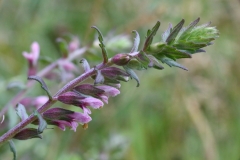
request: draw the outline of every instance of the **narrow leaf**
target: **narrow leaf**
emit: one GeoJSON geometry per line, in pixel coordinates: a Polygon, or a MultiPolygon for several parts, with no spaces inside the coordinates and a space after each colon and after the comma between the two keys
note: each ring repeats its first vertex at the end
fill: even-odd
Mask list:
{"type": "Polygon", "coordinates": [[[13,152],[13,160],[16,160],[17,155],[15,146],[13,141],[11,140],[7,141],[9,142],[10,151],[13,152]]]}
{"type": "Polygon", "coordinates": [[[105,46],[103,42],[103,38],[102,34],[99,29],[95,26],[92,26],[92,28],[96,29],[96,30],[98,33],[99,37],[98,37],[100,44],[99,45],[102,50],[103,62],[103,63],[107,63],[108,61],[108,56],[107,52],[105,48],[105,46]]]}
{"type": "Polygon", "coordinates": [[[14,89],[21,90],[22,90],[26,88],[26,85],[21,82],[10,82],[7,86],[7,90],[12,91],[12,90],[15,91],[13,90],[17,91],[14,89]]]}
{"type": "Polygon", "coordinates": [[[83,67],[85,72],[89,71],[90,70],[90,66],[86,59],[83,58],[80,62],[81,63],[83,67]]]}
{"type": "Polygon", "coordinates": [[[104,77],[101,72],[100,70],[96,70],[97,72],[96,79],[95,77],[94,85],[99,84],[103,84],[104,82],[104,77]]]}
{"type": "Polygon", "coordinates": [[[168,45],[169,44],[172,44],[177,36],[183,25],[185,21],[184,20],[183,18],[172,30],[166,41],[168,45]]]}
{"type": "Polygon", "coordinates": [[[18,115],[21,119],[23,121],[28,118],[28,115],[24,106],[25,105],[23,105],[19,103],[18,103],[16,107],[16,111],[18,115]]]}
{"type": "Polygon", "coordinates": [[[190,25],[186,27],[180,36],[179,38],[180,40],[182,36],[183,37],[188,33],[192,31],[192,30],[197,24],[200,20],[200,18],[197,18],[197,19],[193,21],[193,22],[189,24],[190,25]]]}
{"type": "Polygon", "coordinates": [[[170,23],[169,22],[169,26],[167,30],[162,34],[162,38],[163,42],[167,42],[166,41],[168,37],[171,32],[172,28],[172,24],[170,23]]]}
{"type": "Polygon", "coordinates": [[[34,80],[38,81],[41,85],[42,89],[45,90],[49,98],[49,99],[53,99],[52,98],[51,94],[46,84],[43,80],[43,79],[38,76],[29,76],[28,79],[30,80],[34,80]]]}
{"type": "Polygon", "coordinates": [[[149,30],[147,34],[147,38],[146,38],[144,46],[143,51],[146,51],[151,44],[154,36],[156,35],[156,33],[158,30],[160,26],[160,22],[158,21],[154,27],[153,26],[152,30],[149,30]]]}
{"type": "Polygon", "coordinates": [[[36,110],[34,113],[34,115],[38,117],[39,126],[38,127],[37,133],[40,134],[42,133],[44,129],[46,129],[47,126],[47,122],[43,119],[42,115],[36,110]]]}
{"type": "Polygon", "coordinates": [[[131,32],[136,34],[136,37],[134,39],[133,47],[130,53],[137,52],[140,42],[140,37],[137,31],[135,30],[134,30],[131,32]]]}
{"type": "Polygon", "coordinates": [[[160,69],[160,70],[164,69],[164,68],[155,57],[151,55],[147,55],[151,62],[149,63],[149,67],[152,67],[156,69],[160,69]]]}
{"type": "Polygon", "coordinates": [[[140,85],[140,81],[136,73],[131,69],[125,66],[123,66],[123,67],[130,76],[132,78],[136,80],[137,82],[137,86],[135,87],[139,87],[140,85]]]}
{"type": "Polygon", "coordinates": [[[165,57],[163,58],[161,58],[162,63],[165,63],[171,67],[173,66],[176,67],[180,68],[184,70],[188,71],[188,69],[175,61],[169,58],[165,57]]]}

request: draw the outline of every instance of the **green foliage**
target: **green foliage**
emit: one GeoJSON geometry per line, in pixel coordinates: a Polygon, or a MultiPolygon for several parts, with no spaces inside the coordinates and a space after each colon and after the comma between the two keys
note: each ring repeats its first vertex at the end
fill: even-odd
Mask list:
{"type": "MultiPolygon", "coordinates": [[[[92,42],[94,33],[89,26],[96,24],[104,34],[114,30],[114,35],[121,33],[131,34],[132,29],[136,29],[141,37],[144,37],[146,29],[151,27],[160,19],[162,24],[153,41],[153,46],[161,37],[162,30],[170,22],[176,24],[181,18],[185,18],[186,23],[199,16],[202,22],[212,21],[212,25],[216,26],[221,32],[221,37],[210,47],[206,48],[207,54],[195,54],[191,60],[181,59],[177,62],[189,67],[190,71],[185,73],[165,66],[165,71],[152,70],[140,75],[141,85],[138,89],[133,86],[135,82],[124,83],[121,88],[121,95],[109,101],[109,105],[93,113],[93,121],[87,130],[79,128],[75,134],[69,130],[62,132],[58,129],[48,130],[40,144],[38,139],[21,142],[15,141],[19,159],[28,159],[33,156],[35,160],[50,159],[69,160],[82,159],[97,159],[101,156],[107,156],[111,159],[141,160],[150,159],[174,159],[195,160],[212,159],[206,156],[217,154],[219,160],[232,159],[238,159],[240,147],[239,94],[238,86],[240,86],[239,57],[240,48],[239,17],[240,13],[238,1],[207,1],[163,1],[159,0],[147,1],[103,1],[51,1],[44,0],[40,1],[2,1],[1,5],[0,42],[0,82],[1,98],[0,103],[2,107],[16,94],[6,92],[5,87],[12,80],[26,81],[26,64],[20,52],[28,49],[30,43],[34,40],[40,42],[42,57],[48,57],[55,60],[59,55],[55,43],[56,38],[68,31],[80,37],[82,47],[92,42]],[[201,121],[194,122],[186,107],[185,100],[192,100],[193,95],[196,99],[196,103],[192,103],[192,108],[200,108],[192,116],[197,117],[201,114],[205,119],[201,121]],[[113,151],[107,148],[117,143],[111,139],[110,134],[122,136],[125,140],[120,139],[125,145],[116,147],[113,151]],[[208,136],[208,132],[204,132],[207,128],[206,124],[201,122],[206,122],[211,128],[213,139],[208,136]],[[210,147],[206,149],[204,145],[208,146],[213,140],[217,153],[210,147]],[[203,131],[202,136],[199,131],[203,131]]],[[[93,65],[99,63],[101,50],[83,55],[93,65]]],[[[112,44],[104,41],[109,54],[126,52],[131,50],[131,45],[126,48],[114,47],[115,50],[110,50],[112,44]]],[[[0,148],[0,159],[9,159],[9,148],[0,148]]],[[[35,90],[28,93],[29,96],[35,96],[43,92],[35,85],[35,90]]],[[[16,117],[14,110],[5,117],[9,119],[16,117]]],[[[52,82],[46,81],[51,90],[55,92],[56,88],[51,88],[52,82]]],[[[190,50],[186,53],[196,53],[190,50]]],[[[1,127],[7,125],[2,123],[1,127]]],[[[2,135],[5,130],[1,130],[2,135]]]]}

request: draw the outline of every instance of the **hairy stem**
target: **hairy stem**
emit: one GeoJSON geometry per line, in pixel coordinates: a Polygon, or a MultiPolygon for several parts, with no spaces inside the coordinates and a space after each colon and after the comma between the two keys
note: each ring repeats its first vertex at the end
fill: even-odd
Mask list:
{"type": "MultiPolygon", "coordinates": [[[[53,99],[54,100],[49,100],[41,107],[38,110],[39,113],[42,113],[52,106],[56,101],[56,97],[62,93],[63,93],[70,90],[79,83],[85,80],[91,76],[95,74],[95,70],[93,69],[91,69],[91,70],[81,75],[68,83],[61,89],[56,93],[53,99]]],[[[0,146],[12,138],[22,129],[32,122],[38,118],[33,114],[31,114],[26,120],[22,121],[13,128],[0,137],[0,146]]],[[[104,68],[106,66],[102,65],[99,65],[100,68],[104,68]]]]}
{"type": "MultiPolygon", "coordinates": [[[[84,73],[78,77],[69,82],[64,86],[54,95],[52,100],[49,99],[43,106],[38,109],[39,114],[40,113],[42,113],[45,111],[49,108],[56,102],[57,96],[72,89],[78,84],[82,82],[88,78],[96,74],[94,67],[87,72],[84,73]]],[[[33,114],[31,114],[26,120],[22,121],[19,123],[13,128],[0,137],[0,146],[4,144],[4,143],[12,138],[22,129],[32,122],[38,118],[33,114]]],[[[113,65],[111,61],[111,59],[109,59],[108,63],[104,64],[102,63],[96,66],[95,68],[99,70],[110,66],[113,65]]]]}
{"type": "MultiPolygon", "coordinates": [[[[1,117],[7,112],[8,108],[12,106],[16,106],[17,103],[24,97],[28,90],[29,89],[31,89],[35,83],[35,81],[29,81],[26,86],[27,86],[26,89],[25,89],[21,91],[6,104],[3,108],[0,113],[0,117],[1,117]]],[[[59,63],[62,59],[63,58],[60,58],[43,69],[37,74],[37,76],[42,77],[43,77],[47,74],[53,69],[56,68],[59,63]]],[[[87,49],[87,47],[83,47],[83,48],[77,50],[69,54],[69,57],[65,60],[70,61],[71,61],[83,54],[87,49]]]]}

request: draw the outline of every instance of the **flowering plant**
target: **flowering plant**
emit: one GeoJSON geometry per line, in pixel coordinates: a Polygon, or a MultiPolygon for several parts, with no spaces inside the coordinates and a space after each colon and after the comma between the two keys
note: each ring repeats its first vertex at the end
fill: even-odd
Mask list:
{"type": "MultiPolygon", "coordinates": [[[[210,27],[210,23],[198,26],[197,27],[200,17],[185,27],[183,27],[185,21],[182,20],[174,27],[170,24],[168,28],[162,35],[162,41],[153,44],[153,39],[157,32],[160,26],[159,20],[152,29],[148,30],[146,38],[142,49],[139,49],[140,39],[138,32],[134,30],[135,36],[133,46],[129,53],[118,53],[112,57],[108,57],[102,34],[98,28],[94,26],[93,27],[98,33],[99,45],[101,49],[103,59],[101,63],[91,68],[86,59],[80,61],[85,72],[70,81],[68,80],[74,78],[74,73],[77,69],[71,61],[90,48],[87,47],[79,48],[80,43],[75,37],[68,43],[62,39],[58,39],[60,49],[63,54],[62,58],[51,64],[38,73],[37,67],[40,50],[39,44],[35,41],[31,46],[31,53],[24,52],[23,55],[27,60],[29,64],[28,77],[29,80],[35,80],[39,82],[43,90],[46,92],[47,96],[41,96],[33,98],[24,97],[26,89],[19,93],[13,101],[17,103],[16,110],[21,120],[17,125],[0,137],[0,146],[8,141],[15,156],[15,149],[12,139],[25,140],[33,138],[42,138],[42,134],[49,124],[59,127],[62,131],[68,127],[76,131],[78,124],[82,125],[86,130],[88,123],[92,120],[90,108],[95,109],[103,108],[104,103],[108,103],[108,98],[120,94],[120,81],[128,82],[130,78],[136,80],[138,88],[140,85],[140,81],[134,70],[146,70],[150,68],[161,70],[164,68],[160,62],[165,63],[171,67],[177,67],[187,71],[188,69],[175,61],[178,59],[185,58],[191,58],[193,54],[206,51],[201,49],[211,44],[218,36],[218,32],[215,27],[210,27]],[[64,86],[53,96],[42,78],[47,78],[53,80],[61,79],[69,82],[64,86]],[[58,101],[68,105],[72,105],[80,108],[78,112],[67,109],[56,107],[50,108],[58,101]],[[36,110],[29,116],[27,115],[28,105],[36,107],[36,110]],[[93,83],[84,83],[84,80],[92,78],[93,83]],[[33,124],[39,126],[36,128],[31,128],[26,125],[33,124]],[[61,71],[61,75],[55,73],[54,70],[56,68],[61,71]]],[[[27,82],[27,88],[31,88],[33,81],[27,82]]],[[[6,107],[5,106],[0,116],[4,116],[6,107]]]]}

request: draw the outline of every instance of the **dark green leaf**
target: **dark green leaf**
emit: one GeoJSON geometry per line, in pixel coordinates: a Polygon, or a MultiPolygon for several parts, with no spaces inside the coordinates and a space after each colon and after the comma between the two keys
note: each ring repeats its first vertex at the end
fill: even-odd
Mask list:
{"type": "Polygon", "coordinates": [[[183,18],[172,30],[166,41],[167,43],[168,44],[172,44],[175,40],[175,39],[177,36],[179,32],[183,26],[184,22],[185,22],[183,18]]]}
{"type": "Polygon", "coordinates": [[[156,33],[158,30],[160,26],[160,22],[158,21],[152,29],[153,30],[149,30],[147,34],[147,38],[146,38],[144,46],[143,51],[146,51],[151,44],[154,36],[156,35],[156,33]]]}
{"type": "Polygon", "coordinates": [[[165,46],[161,52],[163,52],[159,55],[165,54],[164,55],[172,59],[187,58],[191,58],[191,55],[185,52],[182,52],[178,50],[174,47],[169,46],[165,46]]]}

